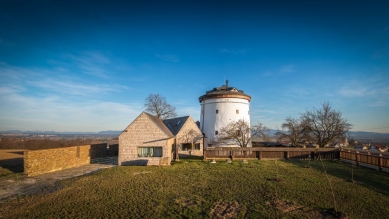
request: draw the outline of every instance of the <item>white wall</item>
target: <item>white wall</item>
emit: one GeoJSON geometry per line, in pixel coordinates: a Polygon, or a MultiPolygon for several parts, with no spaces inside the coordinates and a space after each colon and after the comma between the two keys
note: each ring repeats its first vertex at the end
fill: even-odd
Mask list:
{"type": "Polygon", "coordinates": [[[249,105],[249,101],[245,99],[233,98],[216,98],[214,99],[207,99],[202,101],[201,105],[200,128],[207,138],[205,139],[205,143],[204,147],[207,147],[208,143],[212,142],[218,136],[215,136],[215,131],[220,131],[220,129],[226,126],[231,122],[236,121],[242,119],[246,121],[250,124],[249,105]],[[239,110],[239,114],[236,113],[236,110],[239,110]],[[216,115],[216,110],[219,112],[216,115]]]}

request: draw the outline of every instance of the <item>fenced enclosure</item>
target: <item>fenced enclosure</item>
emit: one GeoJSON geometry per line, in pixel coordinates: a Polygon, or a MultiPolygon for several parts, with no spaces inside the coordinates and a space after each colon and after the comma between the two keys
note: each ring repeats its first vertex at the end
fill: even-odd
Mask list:
{"type": "Polygon", "coordinates": [[[279,147],[254,147],[250,148],[216,147],[209,147],[204,152],[204,160],[224,160],[228,159],[235,160],[256,160],[279,159],[296,159],[329,160],[339,160],[348,161],[359,165],[361,164],[367,166],[379,168],[378,170],[389,169],[389,154],[373,153],[367,151],[349,150],[345,150],[337,148],[301,148],[279,147]]]}
{"type": "Polygon", "coordinates": [[[378,170],[382,171],[383,169],[384,168],[389,169],[389,156],[380,154],[372,153],[366,151],[350,150],[340,150],[340,159],[352,162],[356,164],[357,166],[361,164],[364,165],[370,165],[378,168],[378,170]]]}
{"type": "Polygon", "coordinates": [[[204,152],[204,160],[217,159],[249,159],[261,160],[272,159],[326,159],[324,160],[338,159],[340,158],[339,153],[339,149],[335,148],[296,148],[284,147],[280,148],[274,147],[261,147],[243,148],[221,147],[216,147],[212,148],[207,148],[204,152]]]}

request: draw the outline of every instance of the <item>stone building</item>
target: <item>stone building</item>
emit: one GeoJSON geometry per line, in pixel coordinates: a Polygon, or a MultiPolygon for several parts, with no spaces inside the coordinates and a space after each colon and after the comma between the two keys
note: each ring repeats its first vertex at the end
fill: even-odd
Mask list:
{"type": "Polygon", "coordinates": [[[221,129],[227,126],[229,123],[238,121],[243,120],[250,124],[250,102],[251,98],[249,95],[245,94],[243,90],[238,90],[237,88],[228,86],[228,81],[226,81],[226,84],[220,87],[217,87],[211,90],[207,91],[205,95],[200,96],[199,99],[201,106],[200,125],[200,129],[205,135],[205,148],[208,146],[218,146],[213,144],[218,141],[218,135],[221,129]]]}
{"type": "Polygon", "coordinates": [[[199,155],[203,155],[202,137],[198,138],[201,132],[196,124],[190,116],[161,120],[156,117],[145,112],[142,112],[119,136],[119,142],[118,165],[169,165],[173,157],[176,144],[179,150],[180,148],[182,152],[191,151],[191,154],[199,155]]]}
{"type": "Polygon", "coordinates": [[[178,147],[180,154],[185,154],[201,156],[203,155],[203,137],[201,132],[197,124],[190,115],[189,116],[181,117],[163,120],[164,123],[169,129],[176,138],[176,144],[178,147]]]}

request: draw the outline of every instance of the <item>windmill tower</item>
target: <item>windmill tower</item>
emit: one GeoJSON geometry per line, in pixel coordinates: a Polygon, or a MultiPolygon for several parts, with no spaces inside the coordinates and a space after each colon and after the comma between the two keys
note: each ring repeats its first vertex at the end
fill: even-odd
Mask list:
{"type": "Polygon", "coordinates": [[[218,87],[206,92],[206,94],[199,97],[199,99],[201,106],[200,127],[201,131],[205,134],[205,141],[204,148],[211,146],[213,142],[217,141],[218,136],[220,129],[227,126],[229,123],[241,120],[247,121],[250,125],[250,113],[249,108],[251,97],[243,92],[242,90],[239,90],[234,87],[228,87],[228,79],[225,85],[218,87]]]}

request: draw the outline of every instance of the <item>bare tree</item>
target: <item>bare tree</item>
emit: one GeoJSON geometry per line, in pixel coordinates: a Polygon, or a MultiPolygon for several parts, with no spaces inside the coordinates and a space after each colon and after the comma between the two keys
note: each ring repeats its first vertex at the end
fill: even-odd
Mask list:
{"type": "Polygon", "coordinates": [[[177,116],[175,111],[175,107],[172,106],[166,102],[166,98],[158,94],[150,94],[146,99],[144,105],[146,109],[146,111],[154,115],[160,119],[165,119],[175,117],[177,116]]]}
{"type": "Polygon", "coordinates": [[[302,120],[296,119],[289,117],[287,117],[285,122],[281,125],[283,131],[278,131],[276,134],[280,140],[285,139],[289,141],[293,147],[297,147],[302,140],[308,140],[309,138],[307,126],[302,120]]]}
{"type": "Polygon", "coordinates": [[[247,121],[243,120],[239,120],[237,121],[229,123],[226,127],[225,127],[220,130],[218,138],[218,143],[235,144],[239,145],[241,147],[246,147],[251,144],[251,139],[254,137],[258,137],[267,138],[267,137],[266,133],[269,129],[260,123],[256,125],[250,127],[250,125],[247,121]]]}
{"type": "Polygon", "coordinates": [[[311,111],[306,111],[301,117],[302,121],[306,126],[307,131],[310,133],[311,137],[315,140],[319,147],[323,147],[339,138],[344,138],[348,131],[351,130],[353,125],[349,123],[346,119],[342,118],[342,112],[333,110],[328,102],[324,102],[321,109],[315,109],[315,108],[311,111]]]}
{"type": "Polygon", "coordinates": [[[183,134],[180,138],[181,142],[186,143],[191,143],[191,147],[193,150],[193,145],[199,140],[203,138],[202,134],[200,134],[193,129],[190,129],[189,131],[183,134]]]}

